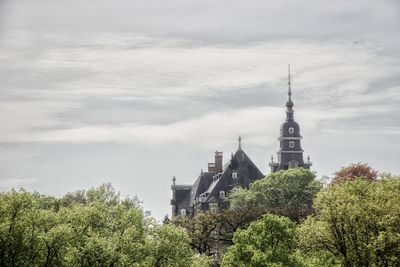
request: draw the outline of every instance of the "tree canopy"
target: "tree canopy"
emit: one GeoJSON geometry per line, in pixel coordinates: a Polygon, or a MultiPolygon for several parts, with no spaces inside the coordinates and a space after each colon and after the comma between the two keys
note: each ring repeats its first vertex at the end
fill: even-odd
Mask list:
{"type": "Polygon", "coordinates": [[[136,198],[121,199],[109,183],[86,191],[71,193],[60,199],[49,197],[35,193],[30,193],[23,190],[17,191],[13,190],[0,194],[0,266],[189,266],[205,259],[195,256],[191,249],[189,237],[183,229],[172,225],[159,225],[152,219],[144,215],[136,198]]]}
{"type": "Polygon", "coordinates": [[[223,259],[222,266],[248,267],[277,266],[288,266],[286,267],[303,266],[294,256],[295,242],[295,225],[288,218],[267,214],[261,220],[251,223],[247,229],[243,230],[238,230],[235,234],[233,240],[233,245],[228,250],[223,259]]]}
{"type": "Polygon", "coordinates": [[[335,185],[346,182],[347,181],[352,181],[356,179],[363,179],[369,181],[373,181],[377,180],[378,174],[378,172],[371,167],[366,163],[355,163],[343,168],[334,174],[334,177],[332,181],[331,180],[331,185],[335,185]]]}
{"type": "Polygon", "coordinates": [[[319,193],[315,201],[316,215],[308,218],[298,229],[299,247],[303,252],[312,255],[327,255],[342,266],[400,266],[400,204],[399,200],[400,190],[400,178],[385,179],[372,183],[364,179],[360,178],[327,189],[319,193]]]}
{"type": "Polygon", "coordinates": [[[322,188],[322,184],[316,180],[315,174],[309,170],[301,168],[296,168],[269,174],[264,178],[253,183],[249,189],[236,189],[230,196],[231,205],[233,209],[245,206],[258,206],[265,213],[271,213],[288,217],[292,220],[298,222],[305,218],[314,211],[313,206],[313,200],[316,195],[322,188]]]}

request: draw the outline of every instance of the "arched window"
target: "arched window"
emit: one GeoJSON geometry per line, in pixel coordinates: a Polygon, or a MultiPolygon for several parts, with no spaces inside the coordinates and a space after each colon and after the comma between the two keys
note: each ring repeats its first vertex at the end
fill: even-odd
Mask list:
{"type": "Polygon", "coordinates": [[[290,160],[292,161],[289,161],[288,166],[289,169],[296,168],[298,167],[298,162],[294,160],[290,160]]]}

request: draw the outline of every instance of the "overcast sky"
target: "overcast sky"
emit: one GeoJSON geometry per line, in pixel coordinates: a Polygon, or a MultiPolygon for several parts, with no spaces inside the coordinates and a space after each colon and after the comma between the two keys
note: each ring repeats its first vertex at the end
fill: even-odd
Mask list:
{"type": "Polygon", "coordinates": [[[190,184],[213,157],[214,150],[224,151],[226,158],[237,149],[237,136],[243,136],[243,149],[264,173],[269,173],[267,161],[278,149],[279,128],[284,119],[287,84],[287,64],[291,64],[295,117],[301,127],[305,155],[310,155],[318,176],[328,175],[353,162],[366,162],[379,171],[400,174],[399,154],[400,116],[400,2],[396,0],[354,0],[332,1],[308,0],[271,1],[259,0],[208,0],[204,1],[184,0],[155,1],[97,0],[0,0],[0,190],[23,187],[58,196],[68,192],[110,182],[124,195],[137,195],[143,202],[143,206],[158,219],[170,213],[171,179],[175,174],[178,183],[190,184]]]}

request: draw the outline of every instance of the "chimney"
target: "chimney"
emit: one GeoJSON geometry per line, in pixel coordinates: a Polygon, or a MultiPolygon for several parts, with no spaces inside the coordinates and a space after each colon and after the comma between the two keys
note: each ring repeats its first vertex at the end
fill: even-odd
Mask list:
{"type": "Polygon", "coordinates": [[[208,163],[208,172],[215,172],[215,163],[208,163]]]}
{"type": "Polygon", "coordinates": [[[223,152],[218,152],[217,150],[215,153],[215,172],[217,173],[221,173],[223,169],[223,152]]]}

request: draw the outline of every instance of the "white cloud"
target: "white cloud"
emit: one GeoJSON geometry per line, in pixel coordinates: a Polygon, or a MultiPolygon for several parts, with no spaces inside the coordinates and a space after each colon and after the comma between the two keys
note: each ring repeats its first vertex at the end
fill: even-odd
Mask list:
{"type": "MultiPolygon", "coordinates": [[[[369,45],[307,41],[273,41],[236,45],[199,45],[188,40],[156,39],[142,36],[113,34],[107,37],[94,35],[90,38],[77,39],[73,37],[43,35],[42,40],[47,48],[35,57],[26,57],[24,52],[11,54],[0,68],[4,76],[0,83],[4,97],[1,105],[0,122],[4,129],[0,135],[1,142],[44,142],[48,141],[83,142],[121,142],[142,139],[158,142],[171,140],[174,136],[194,136],[208,128],[207,124],[217,127],[222,122],[221,130],[230,135],[229,126],[223,124],[238,118],[250,110],[256,101],[263,103],[260,97],[265,97],[265,106],[282,106],[285,96],[287,62],[292,63],[293,88],[297,105],[308,107],[309,116],[322,116],[317,120],[330,120],[333,125],[344,116],[368,116],[376,114],[384,114],[397,110],[398,87],[389,86],[378,90],[371,90],[370,85],[395,76],[400,72],[400,64],[394,65],[392,59],[378,54],[379,49],[369,45]],[[230,103],[229,96],[236,96],[238,101],[230,103]],[[238,100],[245,96],[249,98],[245,102],[238,100]],[[235,110],[232,117],[229,110],[235,110]],[[62,45],[51,46],[54,42],[62,45]],[[10,62],[23,62],[16,65],[10,62]],[[243,106],[236,106],[238,102],[243,106]]],[[[252,125],[266,124],[268,119],[256,116],[259,120],[253,121],[252,125]]],[[[29,44],[32,37],[23,35],[22,39],[29,44]]]]}

